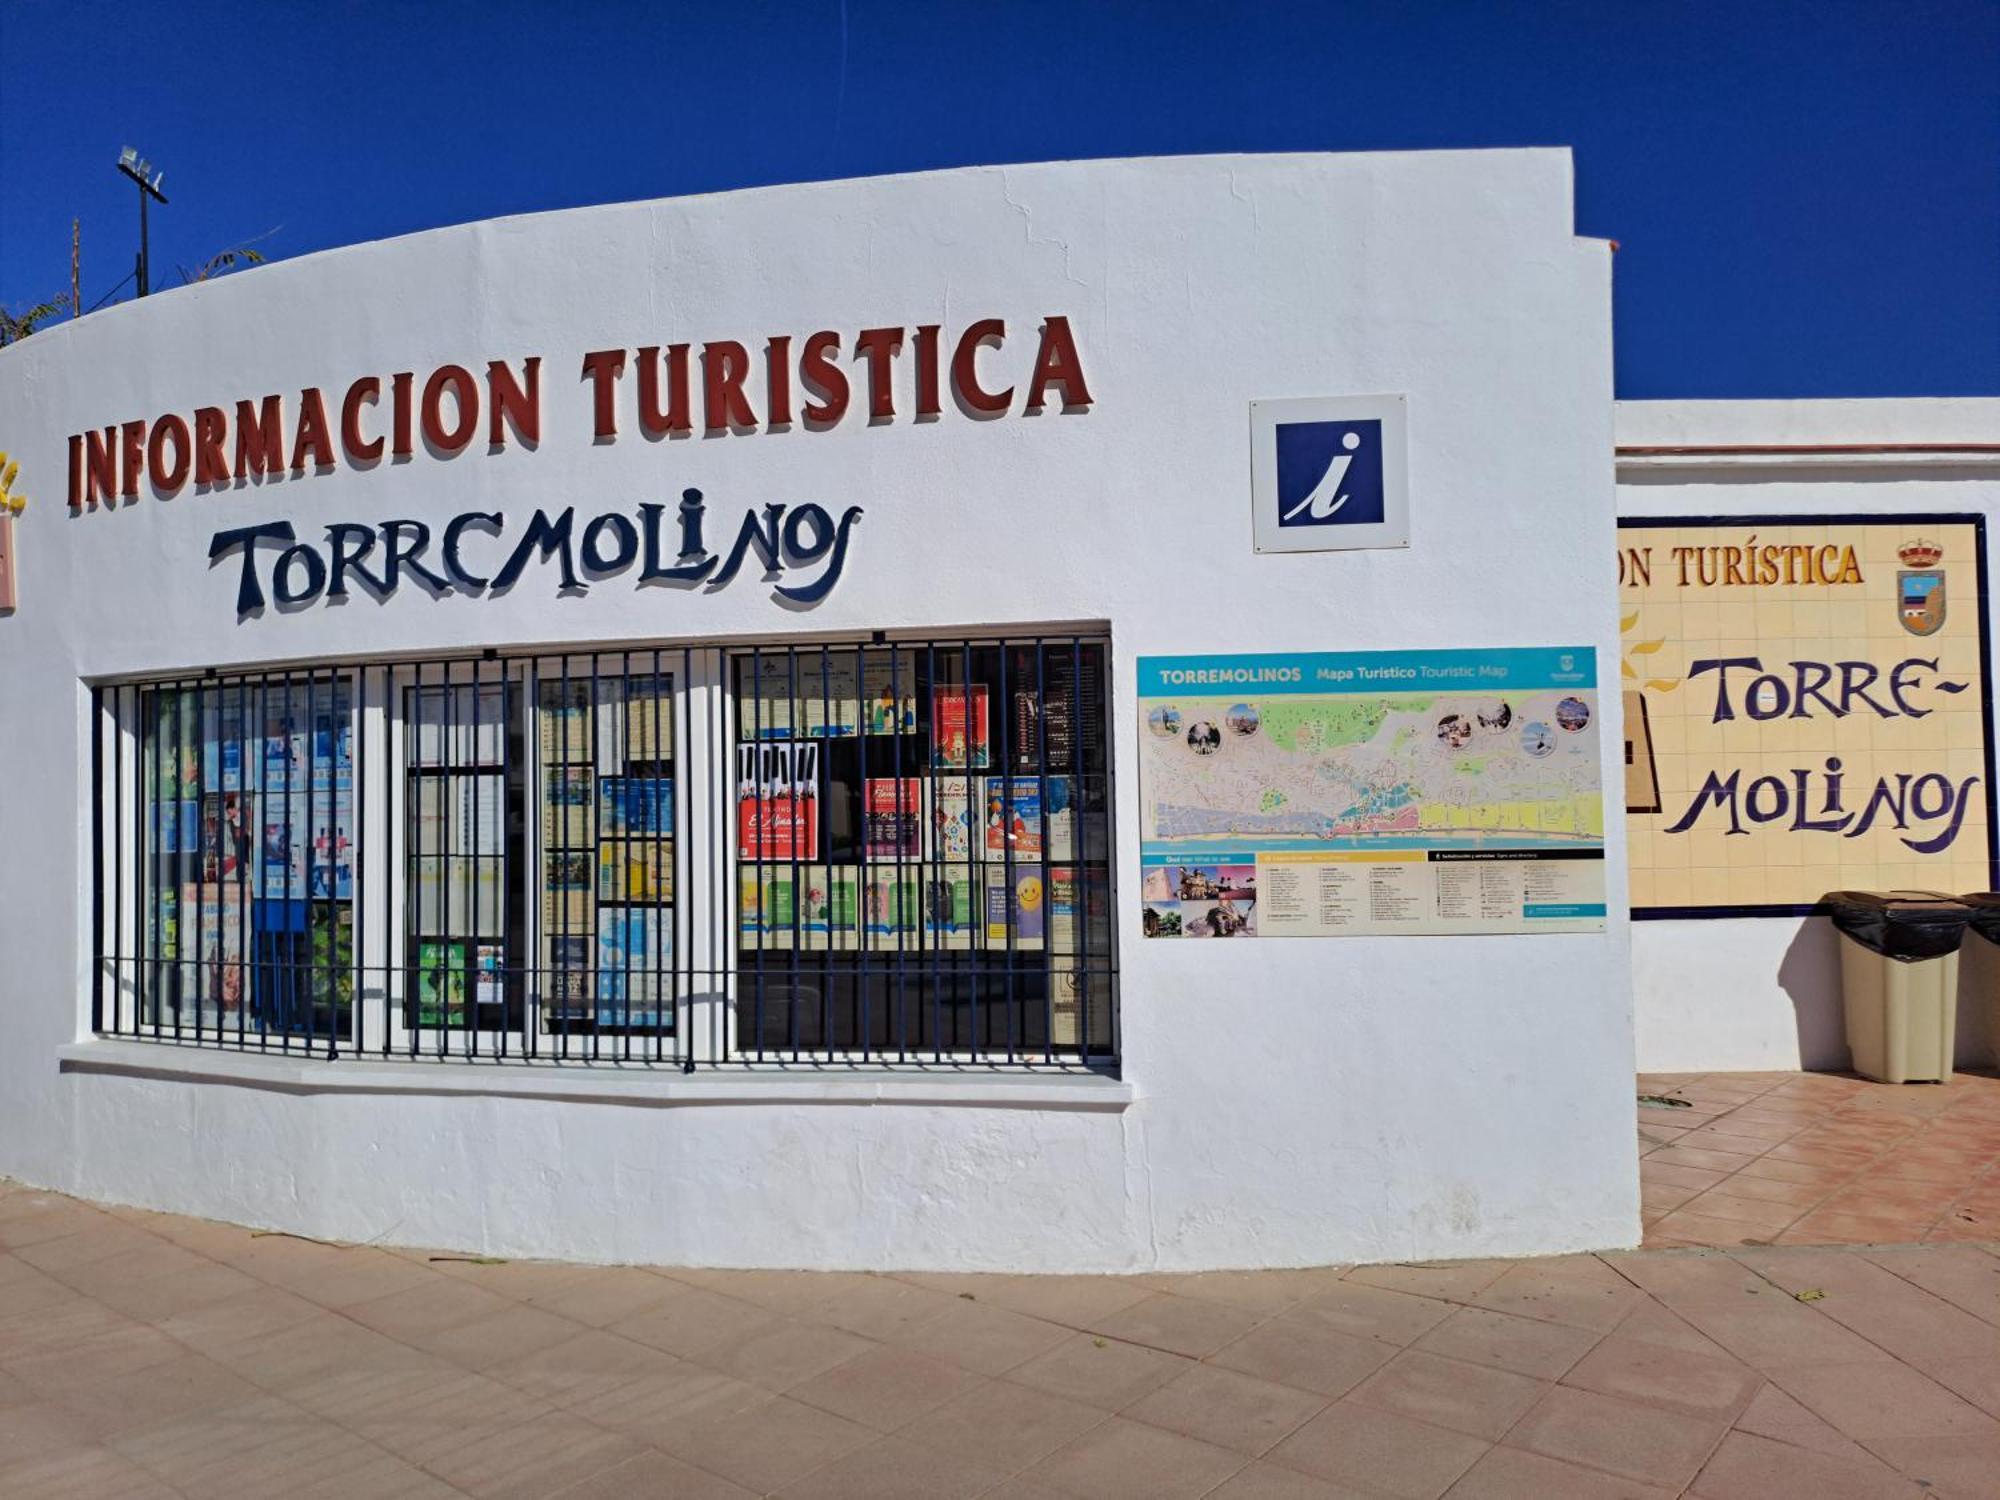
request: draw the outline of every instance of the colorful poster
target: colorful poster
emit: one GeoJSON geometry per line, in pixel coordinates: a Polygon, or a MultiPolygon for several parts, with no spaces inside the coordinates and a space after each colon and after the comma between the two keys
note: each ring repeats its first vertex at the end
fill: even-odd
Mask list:
{"type": "Polygon", "coordinates": [[[598,852],[598,897],[600,901],[664,904],[673,900],[673,849],[671,840],[647,838],[611,840],[600,844],[598,852]]]}
{"type": "Polygon", "coordinates": [[[942,778],[931,782],[932,857],[945,865],[965,863],[978,859],[982,845],[974,803],[972,778],[956,780],[942,778]]]}
{"type": "Polygon", "coordinates": [[[307,849],[306,892],[311,899],[346,901],[353,897],[353,839],[343,806],[336,814],[322,805],[314,806],[310,822],[311,838],[307,849]]]}
{"type": "Polygon", "coordinates": [[[670,1023],[672,915],[655,908],[607,909],[600,913],[597,945],[596,1020],[599,1025],[659,1027],[670,1023]]]}
{"type": "Polygon", "coordinates": [[[603,778],[600,784],[598,827],[600,837],[651,837],[672,835],[673,827],[672,778],[618,776],[603,778]]]}
{"type": "Polygon", "coordinates": [[[145,763],[142,774],[151,784],[156,802],[198,799],[203,789],[198,694],[163,689],[150,694],[154,721],[149,725],[144,750],[145,763]]]}
{"type": "Polygon", "coordinates": [[[982,685],[973,685],[969,690],[963,687],[942,687],[934,689],[932,695],[932,766],[944,769],[961,768],[984,769],[991,765],[990,737],[987,688],[982,685]]]}
{"type": "Polygon", "coordinates": [[[1039,948],[1046,933],[1048,909],[1048,889],[1041,867],[1016,865],[1011,870],[990,864],[985,871],[985,926],[989,945],[1039,948]]]}
{"type": "Polygon", "coordinates": [[[251,905],[249,890],[239,881],[231,881],[220,885],[203,882],[183,886],[180,894],[181,930],[187,941],[187,956],[197,959],[188,996],[201,1000],[210,1012],[234,1013],[243,1003],[247,980],[243,927],[251,905]]]}
{"type": "Polygon", "coordinates": [[[944,948],[971,948],[973,944],[975,929],[984,912],[975,915],[973,871],[967,869],[954,870],[945,867],[923,872],[922,893],[924,920],[931,945],[944,948]]]}
{"type": "Polygon", "coordinates": [[[1984,616],[1983,525],[1975,516],[1913,515],[1892,520],[1810,516],[1621,521],[1619,543],[1630,893],[1635,917],[1798,914],[1836,889],[1986,890],[1996,886],[1990,697],[1984,616]]]}
{"type": "Polygon", "coordinates": [[[1059,861],[1074,860],[1074,817],[1070,779],[1062,777],[990,776],[984,780],[984,857],[989,860],[1041,860],[1046,844],[1049,858],[1059,861]]]}
{"type": "Polygon", "coordinates": [[[261,895],[269,898],[302,897],[305,893],[305,856],[309,834],[304,796],[291,800],[275,793],[266,793],[262,799],[263,824],[259,848],[262,873],[261,895]]]}
{"type": "Polygon", "coordinates": [[[739,935],[745,948],[855,948],[861,926],[861,898],[859,872],[852,866],[779,865],[758,868],[747,866],[739,868],[739,935]]]}
{"type": "Polygon", "coordinates": [[[416,1026],[464,1025],[468,987],[465,943],[420,942],[417,951],[416,996],[416,1026]]]}
{"type": "Polygon", "coordinates": [[[1599,931],[1605,920],[1600,724],[1592,649],[1572,648],[1142,658],[1138,663],[1143,930],[1147,937],[1245,937],[1599,931]]]}
{"type": "Polygon", "coordinates": [[[922,910],[921,889],[917,870],[906,866],[884,865],[868,867],[863,873],[863,925],[872,946],[916,948],[919,944],[922,910]]]}
{"type": "Polygon", "coordinates": [[[474,961],[475,987],[474,993],[476,1002],[481,1005],[500,1004],[505,999],[505,949],[502,943],[480,943],[475,946],[474,961]]]}
{"type": "Polygon", "coordinates": [[[255,853],[255,841],[252,831],[254,812],[250,798],[239,792],[207,794],[203,800],[201,837],[202,879],[207,882],[236,878],[247,872],[255,853]]]}
{"type": "Polygon", "coordinates": [[[814,860],[818,854],[819,745],[801,741],[780,741],[737,746],[738,852],[742,859],[814,860]]]}
{"type": "Polygon", "coordinates": [[[866,844],[868,857],[872,859],[917,859],[923,853],[923,780],[918,777],[866,779],[864,789],[866,844]]]}
{"type": "Polygon", "coordinates": [[[155,850],[162,853],[193,853],[202,847],[203,803],[190,799],[153,803],[155,850]]]}

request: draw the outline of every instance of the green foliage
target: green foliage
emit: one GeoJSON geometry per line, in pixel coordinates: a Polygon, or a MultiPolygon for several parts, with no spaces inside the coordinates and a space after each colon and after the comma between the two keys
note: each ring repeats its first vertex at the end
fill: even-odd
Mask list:
{"type": "Polygon", "coordinates": [[[10,344],[25,338],[37,330],[39,326],[64,310],[67,304],[63,299],[40,303],[15,313],[0,305],[0,345],[10,344]]]}

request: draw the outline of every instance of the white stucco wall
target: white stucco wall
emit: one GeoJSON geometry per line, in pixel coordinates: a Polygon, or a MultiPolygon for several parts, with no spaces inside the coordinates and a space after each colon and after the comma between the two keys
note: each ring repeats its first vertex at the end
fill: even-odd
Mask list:
{"type": "MultiPolygon", "coordinates": [[[[2000,576],[1995,519],[2000,517],[2000,452],[1966,450],[2000,443],[2000,399],[1910,399],[1821,401],[1620,402],[1617,411],[1619,514],[1626,517],[1809,514],[1979,513],[1987,517],[1988,587],[2000,576]],[[1632,450],[1665,448],[1791,450],[1749,453],[1642,454],[1632,450]],[[1838,453],[1828,448],[1930,448],[1927,452],[1838,453]]],[[[1637,1049],[1641,1069],[1666,1071],[1847,1067],[1835,934],[1824,918],[1762,917],[1695,921],[1638,921],[1632,930],[1637,1049]]],[[[1976,1011],[1960,1006],[1958,1064],[1985,1065],[1994,1059],[1976,1011]]]]}
{"type": "MultiPolygon", "coordinates": [[[[1603,934],[1147,944],[1139,938],[1134,658],[1144,653],[1588,644],[1615,661],[1609,247],[1573,237],[1568,153],[1535,151],[1067,163],[786,188],[495,221],[319,255],[117,307],[0,352],[0,432],[36,501],[21,526],[23,608],[0,624],[0,910],[0,1172],[78,1193],[335,1236],[586,1259],[734,1265],[1132,1270],[1530,1253],[1637,1241],[1628,927],[1616,897],[1603,934]],[[927,1103],[644,1106],[450,1094],[306,1094],[211,1082],[58,1071],[56,1050],[88,1032],[86,680],[105,674],[522,643],[730,638],[1108,619],[1113,636],[1118,905],[1128,1109],[1079,1111],[927,1103]],[[604,584],[568,599],[537,569],[505,598],[368,598],[237,622],[234,567],[205,561],[215,530],[286,516],[307,536],[325,522],[577,503],[581,514],[672,499],[691,484],[725,517],[775,498],[866,505],[840,588],[811,612],[783,611],[751,575],[713,596],[604,584]],[[675,342],[1007,318],[1011,339],[993,364],[1019,382],[1047,314],[1071,318],[1096,402],[1088,413],[893,424],[673,442],[592,443],[583,351],[675,342]],[[62,505],[66,434],[145,414],[531,352],[545,357],[541,448],[334,472],[70,518],[62,505]],[[1255,397],[1407,392],[1413,535],[1409,550],[1255,557],[1249,543],[1247,405],[1255,397]]],[[[1616,694],[1605,696],[1606,787],[1617,786],[1616,694]]],[[[1623,830],[1610,818],[1607,888],[1624,889],[1623,830]]]]}

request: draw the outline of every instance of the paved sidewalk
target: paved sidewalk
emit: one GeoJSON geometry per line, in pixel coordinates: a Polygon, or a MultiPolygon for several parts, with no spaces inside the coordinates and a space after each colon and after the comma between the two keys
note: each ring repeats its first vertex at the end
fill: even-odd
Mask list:
{"type": "Polygon", "coordinates": [[[511,1497],[844,1500],[1354,1500],[1358,1497],[1617,1500],[2000,1496],[2000,1246],[1643,1252],[1543,1260],[1130,1278],[728,1273],[496,1263],[319,1243],[171,1216],[107,1209],[0,1182],[0,1496],[29,1497],[511,1497]]]}
{"type": "Polygon", "coordinates": [[[1639,1123],[1646,1245],[2000,1242],[2000,1078],[1959,1072],[1950,1085],[1877,1085],[1849,1075],[1782,1073],[1640,1075],[1639,1123]]]}

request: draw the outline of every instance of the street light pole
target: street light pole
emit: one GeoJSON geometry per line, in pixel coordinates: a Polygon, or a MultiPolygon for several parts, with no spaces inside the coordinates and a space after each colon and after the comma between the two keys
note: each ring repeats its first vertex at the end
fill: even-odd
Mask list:
{"type": "Polygon", "coordinates": [[[150,162],[140,157],[133,148],[126,147],[121,150],[118,169],[139,186],[140,226],[140,246],[136,269],[138,296],[147,296],[150,290],[149,261],[148,199],[156,199],[164,205],[168,201],[160,187],[164,171],[155,171],[150,162]]]}

